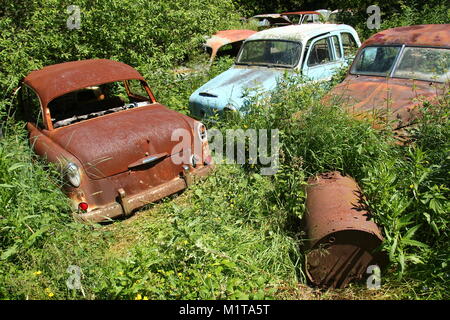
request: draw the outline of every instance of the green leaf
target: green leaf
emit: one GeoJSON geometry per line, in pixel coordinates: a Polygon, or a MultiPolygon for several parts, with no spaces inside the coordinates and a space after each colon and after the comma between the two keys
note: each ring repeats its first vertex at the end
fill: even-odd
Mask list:
{"type": "Polygon", "coordinates": [[[419,247],[427,249],[429,248],[429,246],[419,241],[410,239],[402,239],[402,244],[418,247],[419,247]]]}
{"type": "MultiPolygon", "coordinates": [[[[413,212],[403,216],[399,219],[398,220],[397,224],[399,229],[412,223],[414,223],[413,219],[411,218],[415,217],[416,213],[413,212]]],[[[411,201],[411,199],[408,203],[401,211],[402,212],[410,205],[411,201]]]]}
{"type": "Polygon", "coordinates": [[[434,232],[438,235],[440,235],[440,232],[435,222],[433,220],[430,224],[434,232]]]}
{"type": "Polygon", "coordinates": [[[394,238],[393,243],[390,249],[389,256],[391,261],[393,261],[395,256],[395,252],[397,247],[397,238],[398,237],[394,238]]]}
{"type": "Polygon", "coordinates": [[[423,214],[425,217],[429,225],[431,222],[431,218],[430,214],[429,214],[425,212],[423,214]]]}
{"type": "Polygon", "coordinates": [[[406,261],[410,261],[415,264],[422,264],[425,262],[418,257],[414,255],[407,255],[405,258],[406,261]]]}
{"type": "Polygon", "coordinates": [[[443,211],[441,205],[441,203],[436,199],[431,199],[429,203],[429,206],[434,212],[439,213],[443,211]]]}
{"type": "Polygon", "coordinates": [[[12,256],[16,254],[18,250],[17,245],[13,245],[3,252],[0,257],[1,260],[5,260],[12,256]]]}
{"type": "Polygon", "coordinates": [[[421,224],[417,225],[408,230],[408,231],[403,238],[403,242],[406,239],[411,239],[412,237],[415,233],[421,226],[421,224]]]}
{"type": "Polygon", "coordinates": [[[399,259],[398,259],[401,269],[400,275],[401,274],[403,274],[405,269],[405,259],[403,251],[400,250],[399,253],[399,259]]]}
{"type": "Polygon", "coordinates": [[[21,167],[23,167],[26,165],[22,163],[17,163],[13,164],[9,169],[8,167],[8,172],[14,171],[15,170],[21,167]]]}

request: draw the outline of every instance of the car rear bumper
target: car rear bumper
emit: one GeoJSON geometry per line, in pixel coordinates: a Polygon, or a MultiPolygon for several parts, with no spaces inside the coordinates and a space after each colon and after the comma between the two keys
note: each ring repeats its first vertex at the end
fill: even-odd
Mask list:
{"type": "Polygon", "coordinates": [[[140,193],[128,197],[122,189],[118,189],[118,198],[121,202],[115,202],[105,207],[95,209],[89,212],[84,213],[74,212],[73,215],[75,219],[81,222],[92,222],[96,223],[100,222],[104,222],[120,216],[132,214],[131,213],[136,209],[148,204],[185,189],[195,181],[199,177],[207,176],[214,167],[214,164],[191,170],[187,172],[182,176],[176,178],[163,184],[140,193]]]}

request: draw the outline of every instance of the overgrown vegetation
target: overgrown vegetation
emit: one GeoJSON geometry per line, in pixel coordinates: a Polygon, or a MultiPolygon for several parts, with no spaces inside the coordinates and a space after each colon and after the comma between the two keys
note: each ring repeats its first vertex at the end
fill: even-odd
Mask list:
{"type": "MultiPolygon", "coordinates": [[[[407,147],[394,144],[391,133],[372,129],[371,122],[352,119],[338,106],[323,106],[319,100],[341,77],[321,88],[292,80],[281,82],[276,94],[254,104],[252,113],[247,118],[231,118],[214,125],[222,131],[231,128],[280,129],[281,152],[279,172],[273,177],[260,176],[258,166],[220,165],[212,176],[183,193],[147,207],[132,218],[105,226],[88,226],[73,222],[56,173],[34,157],[28,145],[23,122],[14,120],[15,101],[13,91],[20,79],[30,71],[46,65],[71,60],[94,58],[111,58],[130,64],[144,74],[159,101],[186,114],[188,97],[199,86],[231,65],[232,58],[221,58],[208,70],[207,56],[200,53],[203,37],[220,29],[241,27],[239,5],[231,1],[200,0],[186,1],[77,1],[82,10],[81,30],[67,30],[66,25],[68,0],[36,0],[24,2],[2,0],[0,7],[0,114],[3,132],[0,145],[0,298],[11,299],[125,299],[342,298],[385,298],[448,299],[450,252],[448,248],[450,147],[449,100],[448,95],[435,104],[424,106],[424,117],[411,133],[413,140],[407,147]],[[383,247],[390,257],[390,270],[383,275],[382,289],[374,293],[357,284],[344,291],[317,292],[304,286],[301,218],[304,212],[304,186],[307,176],[327,170],[337,170],[355,177],[366,194],[368,205],[386,238],[383,247]],[[79,266],[83,273],[83,290],[69,290],[65,281],[72,275],[66,271],[70,265],[79,266]],[[176,72],[182,65],[197,72],[176,72]]],[[[448,21],[448,10],[442,2],[432,7],[396,3],[400,10],[383,20],[382,27],[448,21]],[[436,16],[435,6],[442,8],[436,16]]],[[[363,29],[365,21],[360,18],[356,23],[366,36],[375,31],[363,29]]]]}

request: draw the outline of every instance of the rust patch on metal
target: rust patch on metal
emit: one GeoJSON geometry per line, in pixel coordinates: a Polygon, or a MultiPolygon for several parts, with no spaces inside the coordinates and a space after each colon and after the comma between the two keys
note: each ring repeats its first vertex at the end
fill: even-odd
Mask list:
{"type": "Polygon", "coordinates": [[[310,250],[306,257],[306,273],[308,278],[314,285],[325,288],[342,288],[352,281],[362,279],[369,265],[378,265],[381,269],[387,262],[384,253],[374,251],[382,244],[383,237],[377,225],[370,219],[370,215],[362,203],[362,194],[360,189],[352,178],[343,176],[338,172],[327,172],[319,175],[308,180],[306,205],[307,211],[305,218],[310,250]]]}
{"type": "Polygon", "coordinates": [[[280,14],[276,13],[274,14],[262,14],[256,15],[250,18],[251,19],[255,19],[261,22],[265,20],[268,22],[268,25],[263,25],[259,26],[265,28],[263,27],[280,26],[288,25],[292,24],[292,23],[287,16],[280,14]]]}
{"type": "Polygon", "coordinates": [[[364,76],[348,75],[346,79],[334,88],[324,97],[323,102],[328,103],[342,103],[348,112],[358,118],[370,118],[376,120],[375,128],[379,128],[380,123],[387,123],[395,129],[401,128],[410,125],[416,120],[419,115],[417,107],[421,105],[424,101],[433,101],[440,95],[444,94],[446,85],[438,83],[431,83],[428,81],[370,76],[364,76]]]}
{"type": "Polygon", "coordinates": [[[52,100],[65,94],[88,87],[112,82],[135,79],[140,80],[144,80],[143,76],[136,70],[130,66],[120,62],[104,59],[91,59],[89,60],[75,61],[47,66],[39,70],[33,71],[24,78],[23,82],[35,90],[39,95],[42,105],[45,106],[52,100]]]}
{"type": "Polygon", "coordinates": [[[213,61],[218,52],[220,48],[228,44],[230,44],[243,41],[252,35],[256,33],[256,31],[244,29],[242,30],[225,30],[219,31],[206,41],[205,46],[211,48],[212,52],[211,53],[211,61],[213,61]]]}
{"type": "Polygon", "coordinates": [[[420,25],[400,27],[384,30],[369,38],[362,44],[361,49],[367,46],[374,45],[412,45],[438,47],[450,47],[450,24],[430,24],[428,25],[420,25]]]}

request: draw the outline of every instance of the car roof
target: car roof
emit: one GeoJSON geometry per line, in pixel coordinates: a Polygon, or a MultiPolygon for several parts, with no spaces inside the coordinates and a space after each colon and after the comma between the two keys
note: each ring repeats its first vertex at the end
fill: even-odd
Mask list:
{"type": "Polygon", "coordinates": [[[283,12],[282,15],[298,15],[311,14],[320,15],[320,12],[314,11],[297,11],[293,12],[283,12]]]}
{"type": "Polygon", "coordinates": [[[48,66],[36,71],[32,71],[28,76],[24,78],[23,82],[30,87],[37,93],[41,100],[42,105],[46,106],[50,101],[67,93],[88,87],[112,82],[135,79],[140,80],[144,80],[141,74],[136,70],[130,66],[120,62],[104,59],[91,59],[85,60],[68,62],[48,66]]]}
{"type": "Polygon", "coordinates": [[[282,14],[276,13],[272,13],[270,14],[260,14],[250,17],[253,18],[268,18],[266,17],[273,18],[277,18],[282,17],[282,14]]]}
{"type": "Polygon", "coordinates": [[[303,24],[301,25],[292,25],[275,28],[267,29],[259,32],[249,37],[247,41],[255,40],[270,39],[274,39],[291,40],[295,41],[302,42],[306,41],[311,38],[323,34],[334,31],[345,31],[352,32],[356,34],[355,30],[350,26],[342,24],[303,24]]]}
{"type": "Polygon", "coordinates": [[[398,27],[385,30],[377,33],[365,41],[362,45],[362,47],[373,45],[412,45],[421,46],[444,47],[450,47],[450,24],[431,24],[427,25],[421,25],[398,27]]]}

